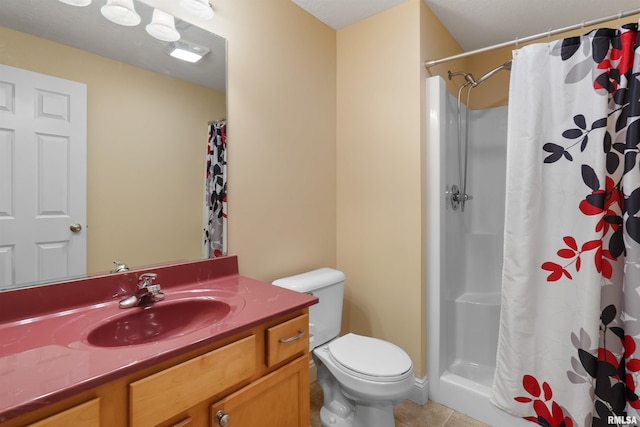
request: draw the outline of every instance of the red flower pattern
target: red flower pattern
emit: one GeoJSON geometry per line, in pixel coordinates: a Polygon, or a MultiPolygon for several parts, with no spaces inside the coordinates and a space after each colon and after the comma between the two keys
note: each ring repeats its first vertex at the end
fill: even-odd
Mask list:
{"type": "Polygon", "coordinates": [[[590,251],[595,249],[594,260],[594,264],[597,272],[602,274],[606,279],[611,279],[613,272],[613,267],[609,260],[614,260],[609,250],[602,249],[602,240],[591,240],[584,243],[579,250],[575,238],[571,236],[564,236],[563,240],[567,246],[558,250],[557,255],[562,258],[570,260],[564,265],[548,261],[543,263],[541,268],[551,273],[546,277],[549,282],[557,281],[564,276],[569,279],[573,279],[573,277],[567,268],[573,264],[575,265],[575,271],[579,272],[582,266],[581,255],[585,252],[590,251]]]}
{"type": "Polygon", "coordinates": [[[559,404],[552,400],[553,395],[551,387],[547,382],[543,382],[541,386],[538,380],[533,375],[524,375],[522,381],[524,390],[532,397],[524,396],[515,397],[514,400],[521,403],[532,403],[533,409],[537,416],[531,416],[523,417],[527,420],[543,425],[551,427],[573,427],[574,423],[571,417],[565,414],[563,410],[559,404]]]}
{"type": "Polygon", "coordinates": [[[611,177],[607,176],[605,180],[606,184],[606,188],[593,191],[590,196],[581,201],[579,207],[580,211],[586,215],[602,215],[595,229],[596,231],[605,234],[610,230],[615,231],[621,226],[619,222],[612,221],[612,219],[620,216],[623,197],[619,188],[611,177]]]}
{"type": "MultiPolygon", "coordinates": [[[[632,373],[640,372],[640,360],[634,357],[636,350],[636,343],[632,336],[626,335],[623,340],[624,352],[624,356],[626,365],[625,384],[627,388],[635,393],[636,387],[636,382],[632,373]]],[[[629,405],[635,409],[640,409],[640,399],[636,397],[635,399],[628,399],[629,405]]]]}
{"type": "MultiPolygon", "coordinates": [[[[640,126],[626,128],[628,119],[638,116],[639,109],[637,80],[632,73],[635,53],[634,49],[638,42],[638,25],[630,26],[621,31],[605,29],[595,30],[589,36],[563,40],[561,58],[566,61],[577,52],[589,49],[596,65],[592,76],[594,89],[606,95],[611,108],[606,117],[587,117],[583,114],[574,114],[572,127],[562,132],[562,140],[569,143],[547,142],[542,148],[545,153],[544,163],[573,162],[578,149],[583,152],[594,144],[596,132],[604,132],[604,161],[594,170],[595,165],[581,164],[582,181],[591,190],[577,206],[579,213],[598,219],[594,228],[595,234],[580,243],[573,235],[563,235],[563,245],[555,254],[561,261],[547,260],[541,264],[541,269],[547,272],[546,282],[557,282],[562,279],[573,280],[584,266],[586,254],[591,254],[595,269],[605,281],[605,285],[611,284],[615,266],[621,268],[626,251],[624,239],[632,239],[635,244],[640,244],[640,221],[636,216],[640,211],[640,194],[623,195],[622,178],[638,165],[637,159],[640,136],[640,126]]],[[[589,337],[575,341],[578,356],[571,359],[576,372],[567,372],[571,381],[576,384],[593,383],[595,396],[593,415],[593,426],[604,425],[609,415],[626,414],[627,408],[640,409],[640,397],[635,393],[640,372],[640,359],[636,358],[637,344],[635,338],[625,333],[625,317],[622,309],[603,300],[598,351],[592,349],[589,337]],[[619,348],[624,348],[624,354],[619,353],[619,348]]],[[[534,414],[523,418],[541,425],[552,427],[573,427],[574,420],[553,397],[550,385],[527,374],[522,377],[522,385],[527,394],[515,397],[515,401],[531,405],[534,414]]]]}

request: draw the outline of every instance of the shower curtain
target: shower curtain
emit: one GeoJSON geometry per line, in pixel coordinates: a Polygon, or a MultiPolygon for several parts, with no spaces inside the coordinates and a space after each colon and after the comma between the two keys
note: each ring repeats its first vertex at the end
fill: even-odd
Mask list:
{"type": "Polygon", "coordinates": [[[514,51],[511,75],[508,135],[506,211],[502,302],[496,373],[494,380],[492,402],[507,411],[541,425],[552,427],[634,425],[639,422],[640,326],[640,174],[638,153],[640,141],[640,57],[638,53],[638,26],[629,24],[619,29],[597,29],[585,35],[547,44],[535,44],[514,51]]]}
{"type": "Polygon", "coordinates": [[[227,254],[227,229],[226,225],[227,217],[227,184],[226,121],[220,120],[209,124],[208,129],[208,139],[206,163],[205,183],[204,187],[205,195],[203,219],[204,223],[203,238],[204,236],[203,258],[219,257],[227,254]]]}

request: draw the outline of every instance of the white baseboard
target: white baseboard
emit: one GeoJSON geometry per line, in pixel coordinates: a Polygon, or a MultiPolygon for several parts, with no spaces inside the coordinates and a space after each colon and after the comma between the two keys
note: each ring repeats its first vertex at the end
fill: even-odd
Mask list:
{"type": "MultiPolygon", "coordinates": [[[[426,376],[422,378],[416,378],[414,385],[408,398],[412,401],[420,405],[424,405],[428,400],[428,380],[426,376]]],[[[317,378],[317,368],[311,358],[309,361],[309,371],[310,383],[316,382],[317,378]]]]}
{"type": "Polygon", "coordinates": [[[428,400],[428,380],[426,375],[425,377],[421,378],[416,377],[414,385],[409,396],[410,400],[420,405],[424,405],[428,400]]]}

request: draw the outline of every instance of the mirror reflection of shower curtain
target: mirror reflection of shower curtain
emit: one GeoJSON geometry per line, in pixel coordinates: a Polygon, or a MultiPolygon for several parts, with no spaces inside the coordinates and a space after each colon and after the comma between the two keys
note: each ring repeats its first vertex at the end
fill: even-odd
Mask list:
{"type": "Polygon", "coordinates": [[[203,258],[211,258],[227,255],[227,162],[226,139],[226,123],[223,119],[214,122],[210,122],[208,128],[208,139],[206,161],[206,169],[204,191],[204,204],[203,219],[204,223],[203,236],[203,258]]]}
{"type": "Polygon", "coordinates": [[[506,208],[500,331],[492,402],[511,413],[544,426],[579,426],[636,425],[640,420],[640,176],[638,149],[640,144],[640,49],[638,45],[638,26],[630,24],[620,29],[598,29],[585,35],[548,43],[530,45],[514,51],[509,100],[506,208]]]}

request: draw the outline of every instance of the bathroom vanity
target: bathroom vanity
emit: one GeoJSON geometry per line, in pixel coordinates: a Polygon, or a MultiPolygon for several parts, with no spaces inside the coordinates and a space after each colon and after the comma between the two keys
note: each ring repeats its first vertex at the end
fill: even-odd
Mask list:
{"type": "Polygon", "coordinates": [[[132,426],[282,426],[309,425],[308,307],[316,303],[316,298],[243,277],[237,273],[237,257],[221,258],[63,283],[58,285],[5,292],[0,297],[0,426],[132,426]],[[154,272],[167,298],[148,307],[117,308],[118,302],[133,290],[138,275],[150,271],[154,272]],[[146,323],[135,323],[143,312],[146,323]],[[32,307],[34,298],[40,309],[32,307]]]}

